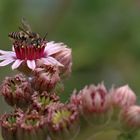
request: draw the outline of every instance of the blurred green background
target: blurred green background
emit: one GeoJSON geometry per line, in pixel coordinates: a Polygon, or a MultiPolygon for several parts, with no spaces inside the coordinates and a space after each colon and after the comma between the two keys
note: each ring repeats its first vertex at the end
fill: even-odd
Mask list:
{"type": "MultiPolygon", "coordinates": [[[[32,27],[34,31],[40,33],[42,37],[48,31],[48,41],[53,40],[57,42],[61,41],[65,43],[72,48],[73,52],[73,70],[72,75],[69,79],[65,81],[65,92],[62,96],[63,100],[66,100],[72,92],[74,88],[80,89],[84,87],[84,85],[92,83],[96,84],[102,81],[104,81],[105,84],[109,89],[113,84],[117,86],[124,84],[129,84],[130,86],[136,93],[139,97],[140,87],[140,19],[140,0],[71,0],[25,0],[21,1],[17,0],[0,0],[0,49],[9,50],[11,49],[11,43],[8,37],[8,33],[13,31],[17,31],[20,23],[21,18],[24,17],[28,20],[32,27]]],[[[0,80],[2,81],[5,76],[11,75],[17,72],[12,72],[10,67],[8,66],[0,69],[0,80]]],[[[3,99],[0,99],[0,112],[2,113],[8,110],[8,106],[4,103],[3,99]]]]}

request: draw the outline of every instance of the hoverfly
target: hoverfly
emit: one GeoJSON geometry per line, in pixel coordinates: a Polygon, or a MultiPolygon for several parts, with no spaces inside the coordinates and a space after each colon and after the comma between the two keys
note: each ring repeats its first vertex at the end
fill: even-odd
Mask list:
{"type": "Polygon", "coordinates": [[[13,42],[16,41],[20,42],[24,44],[30,44],[35,46],[39,46],[42,40],[45,40],[47,34],[45,34],[44,38],[41,38],[38,33],[32,32],[30,25],[28,23],[25,18],[22,18],[21,22],[21,26],[19,26],[19,30],[21,31],[17,32],[12,32],[7,35],[11,38],[13,42]]]}

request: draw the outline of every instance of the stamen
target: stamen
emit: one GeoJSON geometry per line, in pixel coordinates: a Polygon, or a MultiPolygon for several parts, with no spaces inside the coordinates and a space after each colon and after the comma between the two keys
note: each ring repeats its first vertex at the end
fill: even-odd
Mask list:
{"type": "Polygon", "coordinates": [[[17,41],[14,45],[15,52],[18,59],[25,60],[33,60],[40,59],[42,56],[43,58],[46,41],[45,44],[43,41],[40,45],[36,46],[30,45],[27,44],[27,46],[19,44],[17,41]]]}

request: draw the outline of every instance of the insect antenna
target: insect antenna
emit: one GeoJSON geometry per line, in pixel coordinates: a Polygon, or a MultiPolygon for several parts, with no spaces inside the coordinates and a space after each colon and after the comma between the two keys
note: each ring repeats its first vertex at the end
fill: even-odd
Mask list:
{"type": "Polygon", "coordinates": [[[49,34],[46,32],[43,38],[43,40],[45,40],[47,35],[49,34]]]}

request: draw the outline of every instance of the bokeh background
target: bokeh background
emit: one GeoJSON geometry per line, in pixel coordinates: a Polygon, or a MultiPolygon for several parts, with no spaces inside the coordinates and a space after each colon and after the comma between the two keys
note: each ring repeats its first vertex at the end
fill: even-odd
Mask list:
{"type": "MultiPolygon", "coordinates": [[[[11,43],[8,37],[8,33],[13,31],[17,31],[20,24],[21,18],[24,17],[28,20],[32,27],[34,31],[40,33],[42,37],[48,31],[48,35],[47,37],[48,41],[54,40],[54,41],[58,42],[62,41],[72,48],[73,60],[73,70],[72,75],[69,79],[65,81],[65,92],[61,95],[64,102],[70,95],[75,88],[79,90],[87,84],[93,83],[96,84],[102,81],[104,81],[105,84],[109,89],[112,85],[119,86],[123,84],[128,84],[136,93],[139,97],[140,87],[140,0],[71,0],[4,0],[0,0],[0,49],[9,50],[11,49],[11,43]]],[[[0,68],[0,80],[2,81],[5,77],[17,72],[12,72],[9,66],[0,68]]],[[[0,113],[3,113],[11,109],[4,103],[3,99],[0,99],[0,113]]]]}

